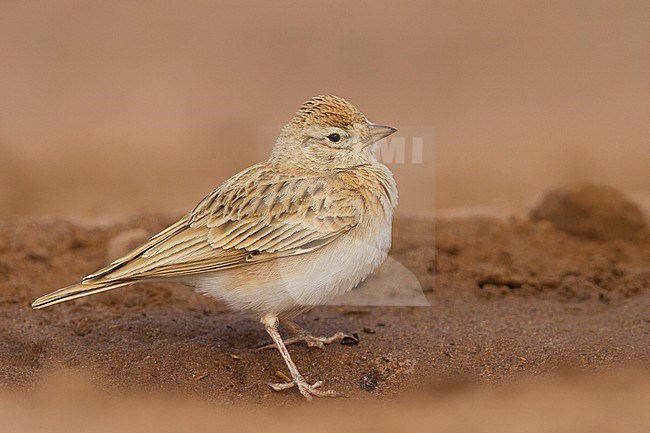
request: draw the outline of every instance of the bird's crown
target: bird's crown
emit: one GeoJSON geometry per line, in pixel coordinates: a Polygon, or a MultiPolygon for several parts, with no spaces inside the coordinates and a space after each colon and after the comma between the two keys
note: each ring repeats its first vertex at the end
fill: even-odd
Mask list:
{"type": "Polygon", "coordinates": [[[345,129],[351,128],[354,124],[367,123],[366,117],[360,112],[354,106],[344,99],[333,95],[320,95],[312,98],[305,102],[297,112],[290,124],[297,126],[308,125],[333,126],[345,129]]]}

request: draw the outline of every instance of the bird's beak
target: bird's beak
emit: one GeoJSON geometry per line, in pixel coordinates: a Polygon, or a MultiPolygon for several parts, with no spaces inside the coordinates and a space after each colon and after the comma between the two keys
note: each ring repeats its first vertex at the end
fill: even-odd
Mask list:
{"type": "Polygon", "coordinates": [[[369,123],[370,135],[368,139],[367,145],[373,144],[378,141],[382,139],[387,137],[397,131],[397,129],[389,126],[380,125],[372,123],[369,123]]]}

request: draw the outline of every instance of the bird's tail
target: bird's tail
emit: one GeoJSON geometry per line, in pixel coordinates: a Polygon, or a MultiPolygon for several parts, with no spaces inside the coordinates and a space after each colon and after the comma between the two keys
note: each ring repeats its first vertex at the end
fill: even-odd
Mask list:
{"type": "Polygon", "coordinates": [[[91,282],[81,283],[65,287],[43,296],[37,299],[31,304],[34,309],[41,309],[59,303],[78,298],[106,291],[129,285],[134,283],[134,281],[114,281],[112,282],[91,282]]]}

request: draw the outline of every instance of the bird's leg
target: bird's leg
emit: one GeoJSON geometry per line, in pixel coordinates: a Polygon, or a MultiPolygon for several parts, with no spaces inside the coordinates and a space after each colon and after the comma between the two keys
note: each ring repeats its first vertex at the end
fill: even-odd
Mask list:
{"type": "MultiPolygon", "coordinates": [[[[308,347],[316,347],[320,349],[324,349],[324,346],[343,339],[346,335],[340,331],[329,337],[316,337],[312,335],[306,330],[294,322],[287,319],[280,319],[280,322],[289,328],[296,336],[283,340],[286,346],[302,341],[306,343],[308,347]]],[[[258,348],[257,351],[272,349],[276,347],[275,344],[271,343],[258,348]]]]}
{"type": "Polygon", "coordinates": [[[264,316],[262,321],[268,334],[269,334],[278,350],[283,358],[291,374],[292,381],[287,383],[268,383],[268,385],[276,391],[280,391],[297,386],[302,395],[310,402],[314,396],[321,397],[336,397],[342,395],[332,390],[323,391],[316,388],[321,386],[323,382],[319,381],[310,386],[302,376],[294,363],[286,347],[278,330],[278,319],[274,316],[264,316]]]}

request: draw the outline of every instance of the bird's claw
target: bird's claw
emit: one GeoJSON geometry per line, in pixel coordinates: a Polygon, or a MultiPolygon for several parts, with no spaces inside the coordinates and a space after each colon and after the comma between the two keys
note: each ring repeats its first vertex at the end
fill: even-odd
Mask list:
{"type": "Polygon", "coordinates": [[[301,376],[300,378],[294,379],[290,382],[278,383],[267,383],[273,390],[278,392],[284,390],[297,386],[301,394],[309,401],[313,400],[313,396],[320,397],[344,397],[344,394],[338,392],[333,390],[322,390],[318,389],[323,383],[323,381],[318,381],[311,385],[303,378],[301,376]]]}

